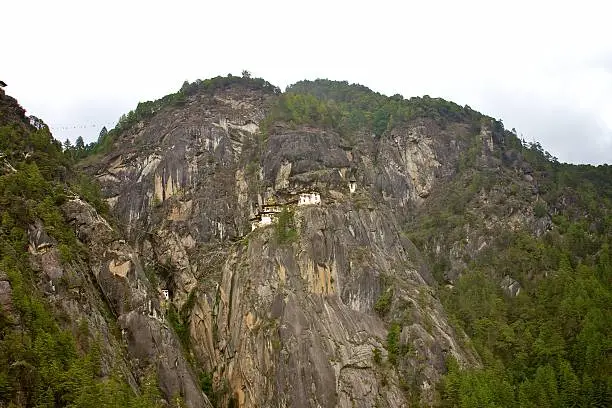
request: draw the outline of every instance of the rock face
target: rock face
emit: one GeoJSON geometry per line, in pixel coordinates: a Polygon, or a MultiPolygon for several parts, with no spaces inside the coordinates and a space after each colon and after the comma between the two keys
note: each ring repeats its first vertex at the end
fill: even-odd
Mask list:
{"type": "MultiPolygon", "coordinates": [[[[480,364],[476,356],[463,341],[464,335],[453,330],[436,295],[435,282],[422,255],[405,235],[405,223],[424,206],[429,205],[456,171],[463,153],[471,147],[478,159],[493,169],[499,165],[499,136],[486,126],[475,136],[469,125],[459,121],[443,126],[430,119],[415,119],[387,130],[380,138],[361,131],[348,137],[328,128],[263,122],[276,96],[272,91],[236,85],[188,96],[182,106],[164,106],[151,117],[119,133],[109,153],[89,162],[85,168],[100,181],[106,199],[141,258],[163,270],[157,290],[167,289],[176,308],[186,311],[192,351],[202,369],[213,375],[218,403],[244,407],[276,406],[281,407],[407,407],[415,397],[425,404],[435,401],[434,385],[445,371],[445,360],[450,355],[466,367],[480,364]],[[251,230],[250,220],[266,204],[284,209],[272,224],[251,230]],[[319,192],[321,205],[297,206],[299,192],[319,192]]],[[[175,378],[191,378],[186,364],[175,354],[152,354],[139,334],[151,332],[171,349],[173,336],[163,334],[162,322],[147,315],[161,312],[149,289],[141,287],[142,271],[128,244],[101,244],[94,252],[106,254],[97,261],[104,291],[114,303],[135,354],[145,359],[160,359],[160,371],[175,367],[167,382],[168,392],[179,389],[185,395],[192,395],[191,385],[175,378]]],[[[453,244],[458,267],[465,250],[463,245],[453,244]]],[[[98,246],[91,234],[84,230],[84,240],[98,246]]],[[[474,244],[482,249],[484,238],[474,244]]],[[[75,223],[86,228],[76,215],[75,223]]]]}
{"type": "Polygon", "coordinates": [[[521,287],[520,283],[509,276],[505,276],[502,281],[501,280],[500,286],[508,296],[516,296],[520,293],[521,287]]]}
{"type": "Polygon", "coordinates": [[[0,304],[1,310],[9,315],[11,315],[13,311],[12,292],[12,288],[7,276],[4,272],[0,271],[0,304]]]}
{"type": "MultiPolygon", "coordinates": [[[[474,357],[454,340],[455,333],[446,322],[444,313],[427,282],[431,277],[410,252],[410,246],[396,230],[396,220],[375,210],[354,210],[349,203],[337,203],[324,207],[312,206],[297,209],[295,213],[299,238],[296,242],[279,244],[273,227],[264,228],[249,235],[249,246],[236,248],[222,268],[222,281],[215,299],[206,293],[199,297],[191,322],[191,334],[200,357],[216,369],[216,374],[227,379],[240,406],[328,406],[332,407],[407,406],[397,374],[374,358],[377,349],[386,358],[385,344],[387,335],[385,323],[372,311],[381,294],[388,289],[394,291],[388,314],[400,314],[404,304],[414,304],[410,315],[400,316],[407,330],[402,341],[407,344],[418,343],[423,347],[417,352],[423,360],[422,367],[403,367],[419,385],[435,383],[439,378],[439,370],[426,368],[428,359],[444,362],[444,353],[452,354],[464,364],[475,364],[474,357]],[[424,329],[426,315],[432,326],[424,329]]],[[[432,397],[424,391],[423,398],[432,397]]]]}
{"type": "MultiPolygon", "coordinates": [[[[88,248],[91,255],[89,267],[107,303],[117,317],[123,340],[127,345],[132,371],[140,372],[151,365],[157,370],[160,390],[168,401],[180,396],[188,407],[205,407],[211,405],[199,388],[191,368],[183,356],[180,344],[176,336],[164,319],[165,306],[159,293],[151,285],[144,273],[137,254],[119,235],[104,218],[99,215],[92,206],[75,197],[63,204],[62,209],[66,217],[75,229],[78,237],[88,248]]],[[[42,268],[53,279],[48,272],[49,264],[43,261],[42,268]]]]}

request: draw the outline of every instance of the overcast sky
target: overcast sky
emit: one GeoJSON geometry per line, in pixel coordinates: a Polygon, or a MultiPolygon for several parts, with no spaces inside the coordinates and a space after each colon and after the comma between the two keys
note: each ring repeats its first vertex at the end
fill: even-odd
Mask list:
{"type": "Polygon", "coordinates": [[[424,1],[337,1],[331,0],[287,1],[125,1],[13,1],[4,2],[0,14],[2,41],[0,49],[0,78],[8,84],[5,92],[17,98],[27,111],[51,125],[56,138],[63,140],[81,135],[88,141],[95,140],[103,124],[111,128],[121,114],[133,109],[139,101],[156,99],[179,89],[184,80],[192,81],[230,73],[238,76],[244,68],[282,88],[301,79],[326,78],[360,83],[385,94],[442,97],[503,120],[507,129],[515,128],[525,139],[541,141],[543,147],[562,161],[581,163],[612,163],[612,11],[605,1],[424,1]]]}

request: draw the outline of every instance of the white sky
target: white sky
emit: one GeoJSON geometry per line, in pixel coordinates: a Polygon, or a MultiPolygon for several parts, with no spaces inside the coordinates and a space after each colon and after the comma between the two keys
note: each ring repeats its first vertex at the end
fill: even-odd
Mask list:
{"type": "Polygon", "coordinates": [[[612,5],[604,1],[472,1],[356,1],[312,0],[299,3],[292,1],[115,1],[42,1],[12,0],[3,3],[0,12],[0,78],[8,84],[5,92],[17,98],[27,111],[49,123],[60,141],[82,135],[87,142],[95,139],[104,123],[110,129],[122,113],[126,113],[142,101],[156,99],[179,89],[183,81],[229,74],[239,75],[244,68],[282,88],[301,79],[327,78],[360,83],[385,94],[440,96],[503,120],[507,129],[515,128],[528,140],[537,140],[561,161],[612,164],[612,5]],[[64,130],[65,126],[89,127],[64,130]]]}

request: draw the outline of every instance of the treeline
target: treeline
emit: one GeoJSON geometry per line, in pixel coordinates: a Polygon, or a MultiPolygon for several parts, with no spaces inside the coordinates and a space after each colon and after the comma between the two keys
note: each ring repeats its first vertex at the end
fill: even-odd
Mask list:
{"type": "Polygon", "coordinates": [[[341,123],[343,116],[339,106],[332,101],[325,101],[312,95],[299,93],[288,92],[280,95],[268,114],[264,122],[263,127],[265,129],[277,122],[283,122],[292,125],[310,125],[333,129],[337,129],[341,123]]]}
{"type": "MultiPolygon", "coordinates": [[[[335,81],[324,79],[318,79],[314,81],[301,81],[286,88],[288,94],[303,95],[299,102],[305,102],[312,105],[315,100],[329,109],[337,119],[335,124],[341,131],[352,132],[362,129],[369,129],[377,136],[381,136],[385,131],[415,118],[421,117],[432,119],[442,126],[452,122],[474,123],[476,127],[480,126],[481,120],[492,120],[467,106],[463,107],[440,98],[432,98],[428,96],[405,99],[399,94],[389,97],[373,91],[364,86],[343,81],[335,81]],[[316,99],[305,98],[306,95],[316,99]]],[[[296,110],[298,118],[300,110],[296,110]]]]}
{"type": "Polygon", "coordinates": [[[69,139],[66,139],[63,144],[63,150],[67,159],[69,159],[71,163],[75,162],[93,154],[99,150],[100,141],[104,139],[109,131],[104,126],[100,134],[97,142],[92,142],[88,144],[85,144],[82,136],[77,137],[74,146],[69,139]]]}
{"type": "Polygon", "coordinates": [[[309,124],[333,129],[346,134],[360,130],[370,130],[375,136],[380,136],[387,130],[418,117],[433,119],[443,126],[454,121],[470,123],[479,131],[482,121],[492,122],[496,128],[504,129],[502,124],[473,110],[468,106],[463,107],[440,98],[432,98],[428,96],[404,99],[399,93],[390,97],[374,92],[367,87],[342,81],[334,81],[323,79],[312,81],[301,81],[288,87],[284,94],[280,89],[261,78],[251,78],[249,71],[244,71],[241,76],[229,75],[191,82],[185,81],[181,88],[176,92],[154,101],[141,102],[135,109],[121,116],[115,128],[107,132],[104,128],[97,141],[86,145],[78,140],[75,146],[65,143],[77,160],[93,154],[108,151],[116,135],[128,129],[136,123],[151,117],[165,107],[172,106],[181,106],[186,103],[187,98],[197,93],[212,94],[218,90],[237,85],[254,90],[264,90],[279,95],[263,124],[264,129],[279,121],[294,125],[309,124]]]}

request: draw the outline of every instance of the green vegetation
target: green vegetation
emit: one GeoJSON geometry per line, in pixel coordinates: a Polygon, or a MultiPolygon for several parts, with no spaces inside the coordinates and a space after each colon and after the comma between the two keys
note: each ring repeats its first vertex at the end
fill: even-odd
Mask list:
{"type": "Polygon", "coordinates": [[[214,394],[213,387],[213,377],[212,373],[208,372],[201,372],[199,376],[200,386],[205,395],[206,395],[211,401],[214,394]]]}
{"type": "MultiPolygon", "coordinates": [[[[370,129],[376,136],[380,136],[389,129],[416,118],[425,117],[434,120],[443,126],[453,121],[464,122],[473,122],[478,125],[485,116],[473,110],[468,106],[463,107],[440,98],[416,97],[406,100],[400,94],[389,97],[375,92],[364,86],[356,84],[349,84],[345,81],[334,81],[323,79],[318,79],[314,81],[301,81],[287,88],[287,95],[300,95],[300,101],[308,101],[308,106],[316,106],[318,110],[326,112],[327,124],[346,134],[364,129],[370,129]],[[307,97],[316,99],[317,103],[307,97]]],[[[295,115],[289,115],[291,120],[295,116],[302,118],[301,107],[295,110],[295,115]]]]}
{"type": "MultiPolygon", "coordinates": [[[[186,302],[182,306],[179,312],[172,302],[169,302],[167,310],[167,319],[170,324],[179,338],[184,351],[189,350],[191,340],[190,339],[190,333],[189,329],[191,312],[195,304],[197,296],[197,290],[193,289],[190,293],[186,302]]],[[[186,355],[187,360],[191,360],[190,356],[186,355]]]]}
{"type": "Polygon", "coordinates": [[[326,102],[319,99],[312,95],[296,93],[286,93],[279,96],[276,103],[267,117],[264,124],[264,128],[277,121],[282,121],[294,125],[301,125],[305,124],[312,125],[316,125],[328,128],[333,128],[337,126],[340,119],[341,113],[333,102],[326,102]]]}
{"type": "MultiPolygon", "coordinates": [[[[5,153],[9,161],[16,170],[0,175],[0,209],[2,213],[0,228],[0,239],[12,245],[18,252],[27,247],[26,226],[34,224],[37,219],[42,220],[50,236],[74,251],[77,250],[76,238],[70,227],[66,224],[58,207],[67,199],[67,191],[63,185],[68,178],[67,169],[68,164],[63,155],[59,143],[54,141],[46,128],[30,131],[22,127],[0,127],[0,151],[5,153]],[[31,152],[27,159],[21,152],[31,152]]],[[[80,185],[74,190],[81,190],[80,185]]]]}
{"type": "Polygon", "coordinates": [[[380,349],[376,347],[377,348],[373,348],[372,353],[373,351],[373,362],[378,365],[380,365],[382,362],[382,354],[380,349]]]}
{"type": "Polygon", "coordinates": [[[549,234],[540,240],[526,235],[518,239],[492,263],[489,259],[474,264],[471,270],[460,278],[454,290],[445,293],[443,299],[446,309],[455,315],[472,340],[485,365],[485,370],[458,370],[451,363],[444,387],[444,397],[451,406],[494,406],[489,404],[474,405],[474,401],[494,401],[501,396],[505,401],[504,406],[528,406],[532,404],[555,407],[568,406],[609,406],[612,397],[610,341],[612,334],[611,289],[612,267],[608,241],[595,248],[589,260],[579,260],[563,251],[571,237],[557,237],[557,241],[549,234]],[[522,259],[515,271],[525,286],[517,298],[506,298],[490,277],[498,267],[497,263],[511,262],[515,259],[522,259]],[[527,279],[531,267],[548,276],[534,282],[527,279]]]}
{"type": "Polygon", "coordinates": [[[392,323],[387,335],[387,342],[386,347],[388,354],[388,359],[391,364],[397,365],[398,361],[398,357],[401,349],[400,344],[401,325],[396,322],[392,323]]]}
{"type": "Polygon", "coordinates": [[[386,315],[390,310],[391,305],[391,301],[393,297],[393,293],[394,293],[392,288],[386,288],[383,292],[379,297],[376,302],[374,306],[374,310],[381,316],[386,315]]]}
{"type": "Polygon", "coordinates": [[[283,244],[291,243],[297,240],[298,236],[295,224],[294,215],[293,211],[292,211],[285,206],[282,211],[279,213],[277,223],[275,224],[275,228],[276,236],[278,243],[283,244]]]}
{"type": "Polygon", "coordinates": [[[534,207],[534,215],[539,218],[543,217],[547,215],[547,210],[546,206],[542,201],[538,201],[534,207]]]}
{"type": "Polygon", "coordinates": [[[190,340],[189,329],[188,321],[185,320],[182,315],[172,303],[169,303],[167,311],[167,319],[170,324],[179,338],[183,347],[186,349],[189,347],[190,340]]]}

